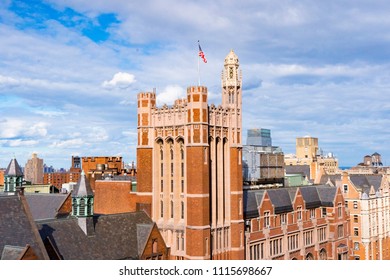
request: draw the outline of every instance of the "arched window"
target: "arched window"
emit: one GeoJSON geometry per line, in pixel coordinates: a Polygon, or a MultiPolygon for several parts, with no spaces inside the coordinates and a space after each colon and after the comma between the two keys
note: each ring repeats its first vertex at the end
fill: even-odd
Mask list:
{"type": "Polygon", "coordinates": [[[325,248],[321,249],[319,254],[320,260],[327,260],[327,254],[325,249],[323,249],[325,248]]]}
{"type": "Polygon", "coordinates": [[[305,260],[314,260],[314,258],[312,254],[310,253],[308,253],[305,258],[305,260]]]}

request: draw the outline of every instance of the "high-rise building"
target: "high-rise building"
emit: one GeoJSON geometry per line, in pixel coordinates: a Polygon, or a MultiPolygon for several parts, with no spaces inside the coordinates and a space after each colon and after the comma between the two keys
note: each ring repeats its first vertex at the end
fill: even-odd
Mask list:
{"type": "Polygon", "coordinates": [[[273,186],[278,187],[283,186],[285,172],[284,167],[284,155],[280,147],[272,146],[271,133],[270,129],[249,129],[247,133],[247,144],[243,146],[243,179],[245,185],[263,185],[269,187],[273,186]]]}
{"type": "Polygon", "coordinates": [[[173,106],[156,107],[156,92],[138,93],[138,100],[137,192],[138,208],[147,210],[160,229],[167,245],[171,247],[171,257],[178,259],[244,259],[244,233],[242,192],[242,144],[241,140],[242,126],[242,78],[239,68],[239,60],[235,52],[231,51],[225,58],[222,74],[222,104],[218,106],[208,104],[208,92],[205,86],[191,86],[187,88],[187,95],[185,99],[176,100],[173,106]]]}
{"type": "Polygon", "coordinates": [[[24,172],[24,176],[26,181],[30,181],[33,184],[43,184],[44,175],[43,174],[43,169],[44,171],[43,164],[43,159],[38,158],[37,154],[33,152],[32,157],[32,158],[28,160],[25,166],[24,172]]]}

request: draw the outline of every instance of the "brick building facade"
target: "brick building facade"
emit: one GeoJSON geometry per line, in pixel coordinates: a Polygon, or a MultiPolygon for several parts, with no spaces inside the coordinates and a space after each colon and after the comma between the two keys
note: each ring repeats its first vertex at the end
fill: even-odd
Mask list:
{"type": "Polygon", "coordinates": [[[349,259],[350,254],[349,233],[349,215],[344,206],[344,197],[339,187],[323,186],[312,186],[296,188],[266,189],[261,190],[257,189],[245,191],[246,241],[246,259],[251,260],[267,259],[272,260],[332,260],[349,259]]]}
{"type": "Polygon", "coordinates": [[[171,249],[171,258],[182,259],[244,259],[244,229],[242,207],[241,122],[241,79],[238,58],[232,50],[225,59],[222,75],[222,104],[218,106],[208,104],[208,92],[206,86],[188,86],[186,99],[176,100],[173,106],[156,107],[156,93],[138,93],[138,135],[137,158],[137,192],[138,209],[148,209],[152,218],[157,224],[167,244],[171,249]]]}

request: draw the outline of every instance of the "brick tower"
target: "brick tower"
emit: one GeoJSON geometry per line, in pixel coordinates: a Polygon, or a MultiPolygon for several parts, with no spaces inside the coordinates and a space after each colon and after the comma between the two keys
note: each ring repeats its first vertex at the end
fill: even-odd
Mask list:
{"type": "Polygon", "coordinates": [[[155,107],[156,93],[138,93],[138,134],[137,163],[138,209],[145,209],[157,224],[167,244],[171,249],[171,257],[177,259],[244,259],[244,230],[242,204],[241,127],[241,77],[238,58],[232,50],[226,58],[222,75],[222,106],[208,105],[207,87],[201,86],[192,86],[187,88],[187,98],[174,101],[174,105],[169,107],[165,105],[159,108],[155,107]]]}

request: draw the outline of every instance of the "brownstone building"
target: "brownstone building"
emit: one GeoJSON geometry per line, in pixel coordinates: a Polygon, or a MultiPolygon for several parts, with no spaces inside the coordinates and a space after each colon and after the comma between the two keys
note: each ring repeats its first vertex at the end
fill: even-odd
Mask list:
{"type": "Polygon", "coordinates": [[[205,86],[192,86],[187,88],[187,98],[176,100],[173,106],[156,107],[156,94],[152,92],[138,94],[137,196],[137,209],[146,209],[157,224],[167,244],[171,249],[171,258],[182,259],[244,259],[244,228],[242,200],[242,144],[241,139],[242,127],[242,78],[239,69],[239,59],[232,50],[225,59],[222,74],[222,104],[218,106],[208,104],[208,92],[205,86]]]}

